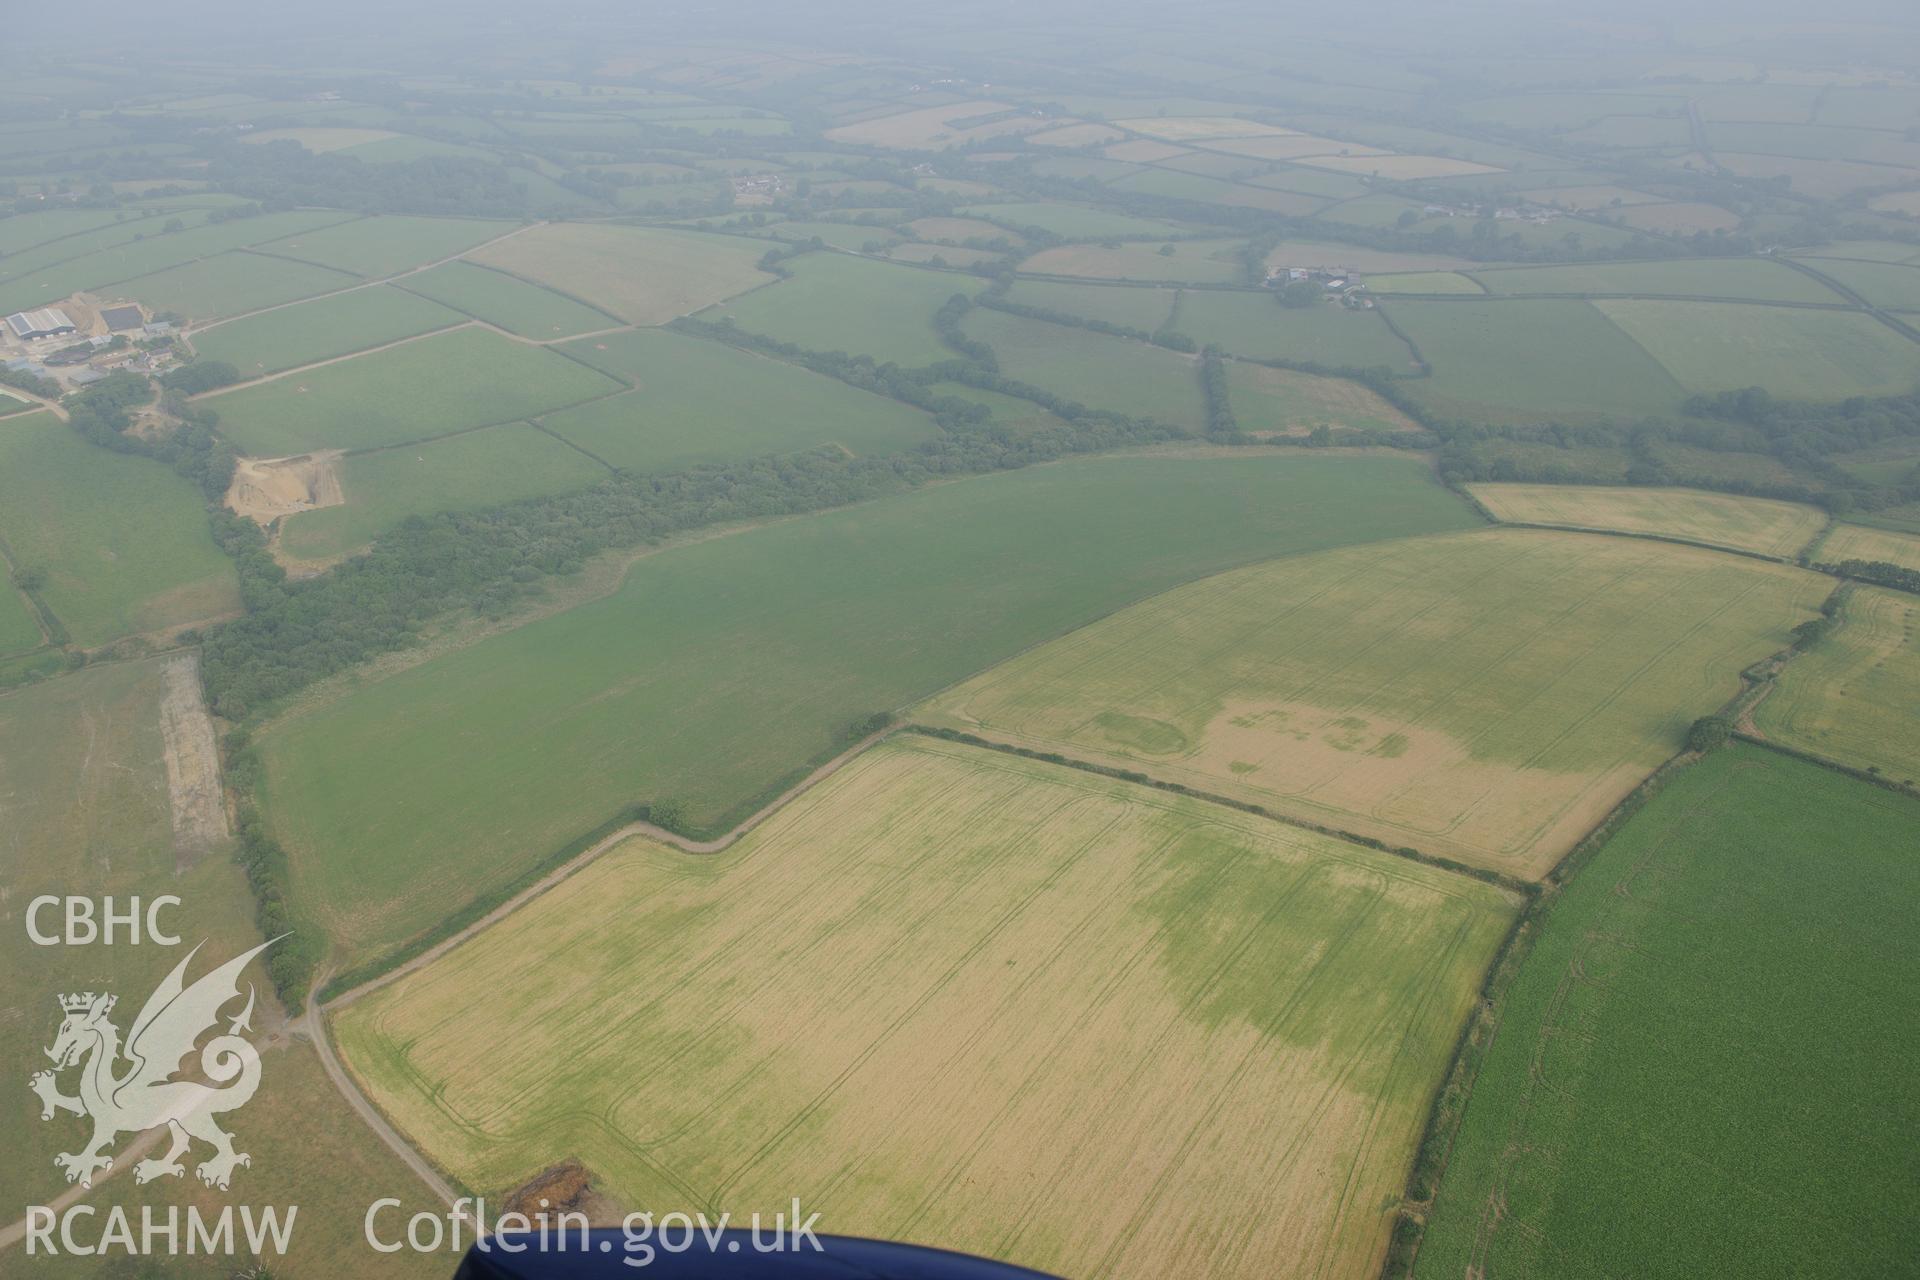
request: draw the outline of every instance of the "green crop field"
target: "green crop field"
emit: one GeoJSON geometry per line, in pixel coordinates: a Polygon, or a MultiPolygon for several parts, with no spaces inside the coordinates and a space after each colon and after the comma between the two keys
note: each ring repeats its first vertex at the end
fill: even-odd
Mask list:
{"type": "Polygon", "coordinates": [[[1077,461],[966,480],[657,553],[637,561],[618,592],[390,677],[271,727],[262,738],[271,821],[291,849],[298,893],[324,915],[343,955],[361,961],[406,939],[636,801],[675,799],[700,829],[725,829],[839,742],[858,718],[910,702],[1123,604],[1197,576],[1266,556],[1471,525],[1474,517],[1414,460],[1237,456],[1211,459],[1110,459],[1077,461]],[[485,753],[446,751],[457,741],[487,741],[485,753]]]}
{"type": "Polygon", "coordinates": [[[1177,291],[1169,288],[1136,287],[1069,283],[1023,279],[1016,282],[1005,296],[1010,303],[1041,308],[1152,333],[1166,325],[1173,313],[1177,291]]]}
{"type": "Polygon", "coordinates": [[[969,312],[963,326],[968,336],[987,343],[995,352],[1002,374],[1087,406],[1153,419],[1195,434],[1204,428],[1204,405],[1197,358],[1133,340],[1105,335],[1076,327],[1045,322],[981,307],[969,312]]]}
{"type": "Polygon", "coordinates": [[[261,244],[259,251],[311,262],[366,278],[382,278],[456,255],[515,229],[512,223],[468,219],[388,215],[362,219],[261,244]]]}
{"type": "Polygon", "coordinates": [[[1240,430],[1250,434],[1305,435],[1318,426],[1389,431],[1418,431],[1418,425],[1371,389],[1358,382],[1233,361],[1227,365],[1228,399],[1240,430]]]}
{"type": "Polygon", "coordinates": [[[924,712],[932,721],[1025,746],[1076,754],[1268,806],[1275,811],[1521,876],[1538,876],[1683,741],[1687,725],[1739,691],[1738,671],[1786,644],[1789,627],[1813,615],[1830,581],[1813,573],[1686,547],[1593,535],[1487,529],[1468,534],[1363,546],[1253,566],[1174,590],[1034,651],[936,698],[924,712]]]}
{"type": "Polygon", "coordinates": [[[470,1187],[510,1188],[563,1148],[581,1156],[622,1200],[664,1211],[765,1211],[796,1193],[837,1232],[921,1241],[1069,1274],[1363,1274],[1377,1268],[1407,1159],[1479,976],[1512,915],[1513,900],[1491,887],[1279,824],[1052,766],[904,735],[874,748],[719,857],[697,858],[639,839],[621,846],[484,937],[339,1016],[342,1050],[385,1109],[470,1187]],[[462,1047],[484,1040],[495,1049],[483,1062],[462,1047]]]}
{"type": "MultiPolygon", "coordinates": [[[[1407,383],[1407,391],[1440,412],[1481,418],[1535,420],[1671,412],[1687,392],[1652,354],[1612,324],[1598,306],[1666,307],[1692,305],[1669,303],[1597,304],[1579,300],[1399,301],[1391,303],[1391,314],[1432,365],[1432,377],[1407,383]]],[[[1740,310],[1823,317],[1826,313],[1752,307],[1740,310]]]]}
{"type": "Polygon", "coordinates": [[[580,340],[566,349],[579,358],[639,386],[632,392],[553,414],[543,420],[549,430],[615,467],[638,470],[663,470],[699,462],[731,459],[835,444],[861,456],[889,452],[934,439],[939,433],[927,413],[783,362],[718,343],[658,330],[640,330],[580,340]]]}
{"type": "Polygon", "coordinates": [[[1805,274],[1779,262],[1752,258],[1720,258],[1688,261],[1537,266],[1472,271],[1472,275],[1492,294],[1528,294],[1545,293],[1680,296],[1837,304],[1847,301],[1836,292],[1805,274]]]}
{"type": "Polygon", "coordinates": [[[715,322],[730,318],[744,330],[815,350],[871,356],[876,362],[920,366],[956,357],[933,328],[933,315],[952,295],[978,293],[980,286],[976,278],[832,253],[813,253],[784,264],[792,276],[701,314],[701,319],[715,322]]]}
{"type": "Polygon", "coordinates": [[[547,340],[618,327],[623,322],[593,308],[507,274],[464,261],[457,260],[405,278],[401,285],[409,292],[419,294],[521,336],[547,340]]]}
{"type": "Polygon", "coordinates": [[[1369,292],[1376,294],[1392,294],[1396,293],[1482,295],[1488,292],[1473,277],[1457,272],[1430,271],[1426,272],[1401,272],[1367,277],[1365,282],[1369,292]]]}
{"type": "Polygon", "coordinates": [[[38,648],[44,641],[31,604],[9,583],[0,586],[0,655],[11,655],[38,648]]]}
{"type": "Polygon", "coordinates": [[[1920,1046],[1920,949],[1910,924],[1920,873],[1913,854],[1920,802],[1760,749],[1736,745],[1685,771],[1612,839],[1556,902],[1509,995],[1466,1111],[1417,1260],[1420,1280],[1479,1275],[1519,1280],[1632,1275],[1659,1280],[1705,1277],[1885,1277],[1910,1271],[1920,1200],[1887,1192],[1913,1182],[1912,1116],[1920,1112],[1920,1078],[1909,1067],[1920,1046]]]}
{"type": "Polygon", "coordinates": [[[644,227],[563,223],[533,227],[468,254],[471,260],[546,286],[634,324],[657,324],[692,312],[775,279],[756,266],[766,247],[750,239],[644,227]]]}
{"type": "MultiPolygon", "coordinates": [[[[0,1026],[0,1068],[20,1084],[49,1065],[46,1053],[61,1024],[60,993],[107,989],[119,995],[121,1027],[191,945],[204,944],[191,972],[196,975],[260,942],[245,879],[221,846],[185,858],[177,851],[168,776],[170,737],[193,712],[191,660],[175,657],[95,666],[0,698],[0,795],[8,798],[0,833],[0,896],[12,905],[0,951],[0,999],[13,1014],[0,1026]],[[134,896],[177,895],[182,903],[160,917],[186,944],[180,948],[140,945],[49,947],[33,944],[22,920],[27,902],[42,894],[112,896],[121,910],[134,896]]],[[[227,1125],[254,1163],[236,1173],[235,1192],[269,1203],[301,1206],[288,1264],[302,1274],[326,1274],[352,1249],[355,1275],[390,1277],[439,1275],[416,1254],[385,1258],[366,1251],[359,1231],[371,1188],[405,1199],[409,1212],[424,1206],[411,1173],[363,1131],[308,1047],[284,1038],[262,1045],[262,1089],[227,1125]]],[[[49,1204],[68,1188],[52,1156],[79,1148],[86,1128],[71,1115],[43,1123],[37,1102],[21,1087],[25,1103],[0,1110],[0,1139],[14,1156],[0,1172],[0,1194],[12,1205],[49,1204]]],[[[183,1200],[181,1182],[163,1177],[140,1188],[123,1168],[100,1192],[138,1219],[142,1205],[152,1205],[161,1220],[183,1200]]],[[[38,1274],[95,1274],[98,1260],[40,1260],[31,1265],[38,1274]]],[[[261,1022],[270,988],[258,968],[247,977],[262,994],[261,1022]]]]}
{"type": "Polygon", "coordinates": [[[431,438],[459,430],[520,419],[618,391],[621,384],[564,356],[473,327],[438,335],[203,399],[220,414],[222,431],[251,456],[279,456],[321,448],[362,449],[431,438]]]}
{"type": "Polygon", "coordinates": [[[241,314],[351,287],[355,279],[332,269],[237,251],[114,284],[107,292],[142,302],[151,310],[178,313],[197,323],[241,314]]]}
{"type": "Polygon", "coordinates": [[[193,345],[202,359],[230,362],[246,377],[275,372],[365,350],[424,333],[465,323],[466,317],[441,305],[385,285],[359,289],[264,313],[193,334],[193,345]]]}
{"type": "Polygon", "coordinates": [[[1808,259],[1807,265],[1837,280],[1876,306],[1903,311],[1920,311],[1920,267],[1840,260],[1824,258],[1808,259]]]}
{"type": "Polygon", "coordinates": [[[416,445],[406,445],[345,457],[336,466],[344,504],[295,514],[287,518],[281,542],[289,553],[300,558],[323,559],[358,550],[408,516],[492,506],[519,499],[583,489],[607,477],[607,468],[532,424],[512,423],[416,445]]]}
{"type": "Polygon", "coordinates": [[[1661,535],[1780,557],[1791,557],[1807,546],[1827,522],[1825,513],[1803,504],[1675,488],[1587,486],[1544,484],[1478,484],[1467,488],[1497,519],[1510,522],[1661,535]]]}
{"type": "Polygon", "coordinates": [[[30,402],[8,394],[0,393],[0,418],[29,410],[35,406],[30,402]]]}
{"type": "Polygon", "coordinates": [[[1404,342],[1394,335],[1377,312],[1346,309],[1329,305],[1297,309],[1283,307],[1269,292],[1189,290],[1182,292],[1171,326],[1203,346],[1212,345],[1230,353],[1256,359],[1281,359],[1344,368],[1385,367],[1398,374],[1409,371],[1414,357],[1404,342]]]}
{"type": "Polygon", "coordinates": [[[1806,400],[1835,400],[1857,395],[1893,395],[1911,392],[1920,381],[1920,346],[1867,314],[1732,304],[1607,300],[1591,303],[1664,366],[1688,392],[1713,392],[1758,386],[1782,397],[1806,400]]]}
{"type": "Polygon", "coordinates": [[[1838,627],[1789,664],[1755,712],[1755,721],[1768,736],[1854,767],[1878,771],[1895,780],[1920,784],[1920,732],[1915,729],[1914,707],[1920,700],[1920,599],[1907,594],[1859,586],[1846,597],[1838,627]]]}
{"type": "Polygon", "coordinates": [[[96,448],[48,413],[10,421],[0,433],[0,533],[17,568],[46,576],[38,593],[80,646],[94,647],[137,633],[161,631],[226,615],[240,606],[233,566],[212,542],[198,489],[156,461],[96,448]]]}
{"type": "Polygon", "coordinates": [[[1014,202],[972,206],[957,211],[964,216],[985,220],[1015,228],[1036,228],[1066,239],[1129,239],[1152,240],[1188,231],[1179,224],[1134,217],[1109,210],[1061,203],[1041,202],[1014,202]]]}

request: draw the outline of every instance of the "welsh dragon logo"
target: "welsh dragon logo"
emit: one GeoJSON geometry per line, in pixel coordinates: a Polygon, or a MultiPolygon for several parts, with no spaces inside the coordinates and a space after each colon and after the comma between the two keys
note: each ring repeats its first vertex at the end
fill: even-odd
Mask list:
{"type": "Polygon", "coordinates": [[[245,1008],[200,1049],[200,1071],[212,1084],[174,1078],[204,1032],[217,1026],[221,1009],[239,996],[239,974],[271,941],[250,950],[186,986],[184,976],[198,946],[157,986],[135,1019],[123,1045],[119,1030],[110,1019],[117,997],[89,992],[59,997],[64,1018],[54,1045],[45,1051],[56,1066],[33,1075],[28,1084],[43,1102],[43,1121],[63,1110],[93,1120],[92,1140],[78,1152],[54,1157],[68,1180],[89,1188],[96,1174],[114,1167],[107,1150],[119,1134],[144,1132],[165,1125],[171,1130],[171,1147],[161,1158],[140,1160],[134,1167],[136,1183],[185,1174],[180,1159],[195,1138],[214,1147],[214,1154],[198,1163],[197,1177],[208,1186],[227,1190],[235,1168],[252,1163],[214,1118],[245,1105],[258,1089],[261,1062],[257,1050],[241,1033],[249,1030],[255,999],[249,984],[245,1008]],[[79,1065],[78,1096],[60,1093],[57,1074],[79,1065]]]}

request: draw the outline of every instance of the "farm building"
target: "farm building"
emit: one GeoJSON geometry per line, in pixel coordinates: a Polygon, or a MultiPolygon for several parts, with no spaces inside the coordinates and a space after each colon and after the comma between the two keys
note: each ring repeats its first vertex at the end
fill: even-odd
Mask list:
{"type": "Polygon", "coordinates": [[[46,308],[32,311],[16,313],[8,316],[6,322],[15,337],[23,340],[74,333],[77,327],[64,311],[54,308],[46,308]]]}
{"type": "Polygon", "coordinates": [[[117,333],[142,327],[145,322],[139,306],[128,304],[103,309],[101,315],[110,332],[117,333]]]}

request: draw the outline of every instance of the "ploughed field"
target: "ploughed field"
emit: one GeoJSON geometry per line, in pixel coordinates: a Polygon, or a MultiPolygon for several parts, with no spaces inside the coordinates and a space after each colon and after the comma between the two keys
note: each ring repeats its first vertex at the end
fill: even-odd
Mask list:
{"type": "Polygon", "coordinates": [[[1077,1277],[1186,1274],[1371,1277],[1377,1270],[1406,1163],[1482,970],[1517,904],[1493,886],[1217,806],[998,753],[903,734],[875,747],[719,856],[696,856],[633,839],[430,966],[343,1009],[336,1021],[346,1061],[390,1116],[469,1187],[511,1188],[563,1152],[581,1157],[613,1198],[655,1211],[771,1212],[795,1196],[831,1230],[962,1248],[1077,1277]]]}

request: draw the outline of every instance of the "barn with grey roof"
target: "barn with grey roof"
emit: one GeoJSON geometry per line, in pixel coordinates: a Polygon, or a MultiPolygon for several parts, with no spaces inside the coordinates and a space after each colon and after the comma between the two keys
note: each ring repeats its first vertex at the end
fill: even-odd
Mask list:
{"type": "Polygon", "coordinates": [[[6,323],[16,338],[23,340],[74,333],[77,327],[64,311],[54,308],[45,308],[32,311],[15,313],[6,317],[6,323]]]}

